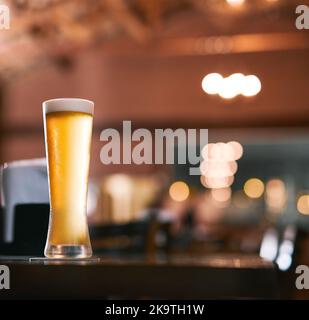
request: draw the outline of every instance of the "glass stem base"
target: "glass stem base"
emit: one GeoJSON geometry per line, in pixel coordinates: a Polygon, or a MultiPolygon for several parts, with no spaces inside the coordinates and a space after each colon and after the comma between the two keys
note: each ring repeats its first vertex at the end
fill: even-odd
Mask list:
{"type": "Polygon", "coordinates": [[[64,259],[88,258],[92,256],[92,250],[90,245],[47,245],[45,249],[44,253],[47,258],[64,259]]]}

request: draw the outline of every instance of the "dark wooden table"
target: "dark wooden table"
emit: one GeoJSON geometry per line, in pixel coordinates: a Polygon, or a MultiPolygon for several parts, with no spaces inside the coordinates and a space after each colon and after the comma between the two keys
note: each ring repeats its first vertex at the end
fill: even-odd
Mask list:
{"type": "Polygon", "coordinates": [[[0,257],[0,264],[10,266],[11,290],[0,290],[0,299],[35,298],[108,298],[112,297],[127,298],[153,298],[210,299],[217,298],[221,299],[228,298],[278,298],[277,272],[273,264],[254,256],[216,255],[205,257],[170,257],[166,259],[136,258],[130,257],[118,259],[102,258],[98,261],[82,261],[78,262],[72,261],[41,261],[29,262],[27,257],[17,259],[12,257],[0,257]]]}

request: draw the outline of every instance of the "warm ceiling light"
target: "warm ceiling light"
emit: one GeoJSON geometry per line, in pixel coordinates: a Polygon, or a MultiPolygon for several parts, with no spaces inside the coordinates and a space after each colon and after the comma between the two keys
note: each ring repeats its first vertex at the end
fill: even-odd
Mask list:
{"type": "Polygon", "coordinates": [[[226,99],[230,99],[234,98],[238,95],[242,95],[248,97],[253,96],[257,94],[261,91],[261,82],[258,77],[254,75],[250,75],[246,76],[241,73],[235,73],[225,78],[224,78],[218,73],[210,73],[203,78],[202,83],[202,87],[205,92],[209,94],[218,94],[222,98],[226,99]]]}
{"type": "Polygon", "coordinates": [[[247,97],[249,97],[253,96],[257,94],[261,91],[261,83],[259,79],[259,78],[254,75],[250,75],[245,77],[241,91],[241,94],[247,97]]]}
{"type": "Polygon", "coordinates": [[[169,194],[172,199],[179,202],[184,201],[189,197],[190,191],[188,186],[185,182],[181,181],[176,181],[170,186],[169,190],[169,194]]]}
{"type": "Polygon", "coordinates": [[[227,3],[233,6],[238,6],[242,5],[245,1],[246,0],[226,0],[227,3]]]}
{"type": "Polygon", "coordinates": [[[230,99],[235,97],[240,94],[244,85],[245,76],[241,73],[235,73],[224,79],[223,80],[218,94],[223,98],[228,99],[230,99]]]}
{"type": "Polygon", "coordinates": [[[237,92],[237,94],[240,94],[240,91],[243,86],[245,78],[246,78],[244,74],[240,73],[235,73],[231,75],[227,78],[230,80],[230,85],[235,89],[233,90],[237,92]]]}
{"type": "Polygon", "coordinates": [[[218,94],[218,90],[221,86],[221,83],[223,79],[222,75],[221,75],[218,73],[212,73],[205,76],[202,81],[202,87],[205,92],[209,94],[218,94]]]}
{"type": "Polygon", "coordinates": [[[254,199],[261,197],[264,191],[264,184],[260,179],[254,178],[250,178],[252,179],[247,180],[245,184],[244,185],[244,191],[247,196],[254,199]]]}
{"type": "Polygon", "coordinates": [[[231,99],[235,97],[239,94],[238,89],[236,85],[233,80],[229,77],[223,79],[220,85],[219,92],[218,91],[219,96],[225,99],[231,99]]]}

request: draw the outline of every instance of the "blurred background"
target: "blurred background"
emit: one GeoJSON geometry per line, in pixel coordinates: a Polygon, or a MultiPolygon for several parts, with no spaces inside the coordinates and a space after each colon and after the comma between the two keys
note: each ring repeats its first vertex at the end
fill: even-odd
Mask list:
{"type": "Polygon", "coordinates": [[[109,0],[101,1],[35,0],[3,1],[9,6],[11,15],[10,30],[0,30],[0,162],[45,157],[41,101],[58,97],[81,97],[95,101],[95,111],[88,207],[88,214],[93,246],[97,253],[108,253],[118,255],[129,253],[206,255],[212,253],[230,253],[255,254],[276,263],[281,272],[282,297],[309,297],[305,292],[291,289],[292,266],[309,263],[309,90],[308,86],[309,66],[309,30],[297,30],[295,24],[298,1],[288,0],[109,0]],[[157,128],[209,128],[208,165],[200,177],[189,176],[187,165],[103,165],[100,161],[100,150],[104,144],[100,139],[100,132],[107,127],[122,130],[122,120],[132,120],[134,128],[146,128],[153,131],[157,128]]]}

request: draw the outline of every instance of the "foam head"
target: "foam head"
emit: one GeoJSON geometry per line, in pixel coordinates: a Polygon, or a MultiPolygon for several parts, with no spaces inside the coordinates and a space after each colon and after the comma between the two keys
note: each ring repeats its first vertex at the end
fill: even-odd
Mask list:
{"type": "Polygon", "coordinates": [[[56,112],[71,111],[87,113],[93,115],[94,111],[94,104],[92,101],[84,99],[74,98],[56,98],[58,99],[54,99],[48,100],[43,102],[43,113],[45,114],[53,112],[56,112]]]}

